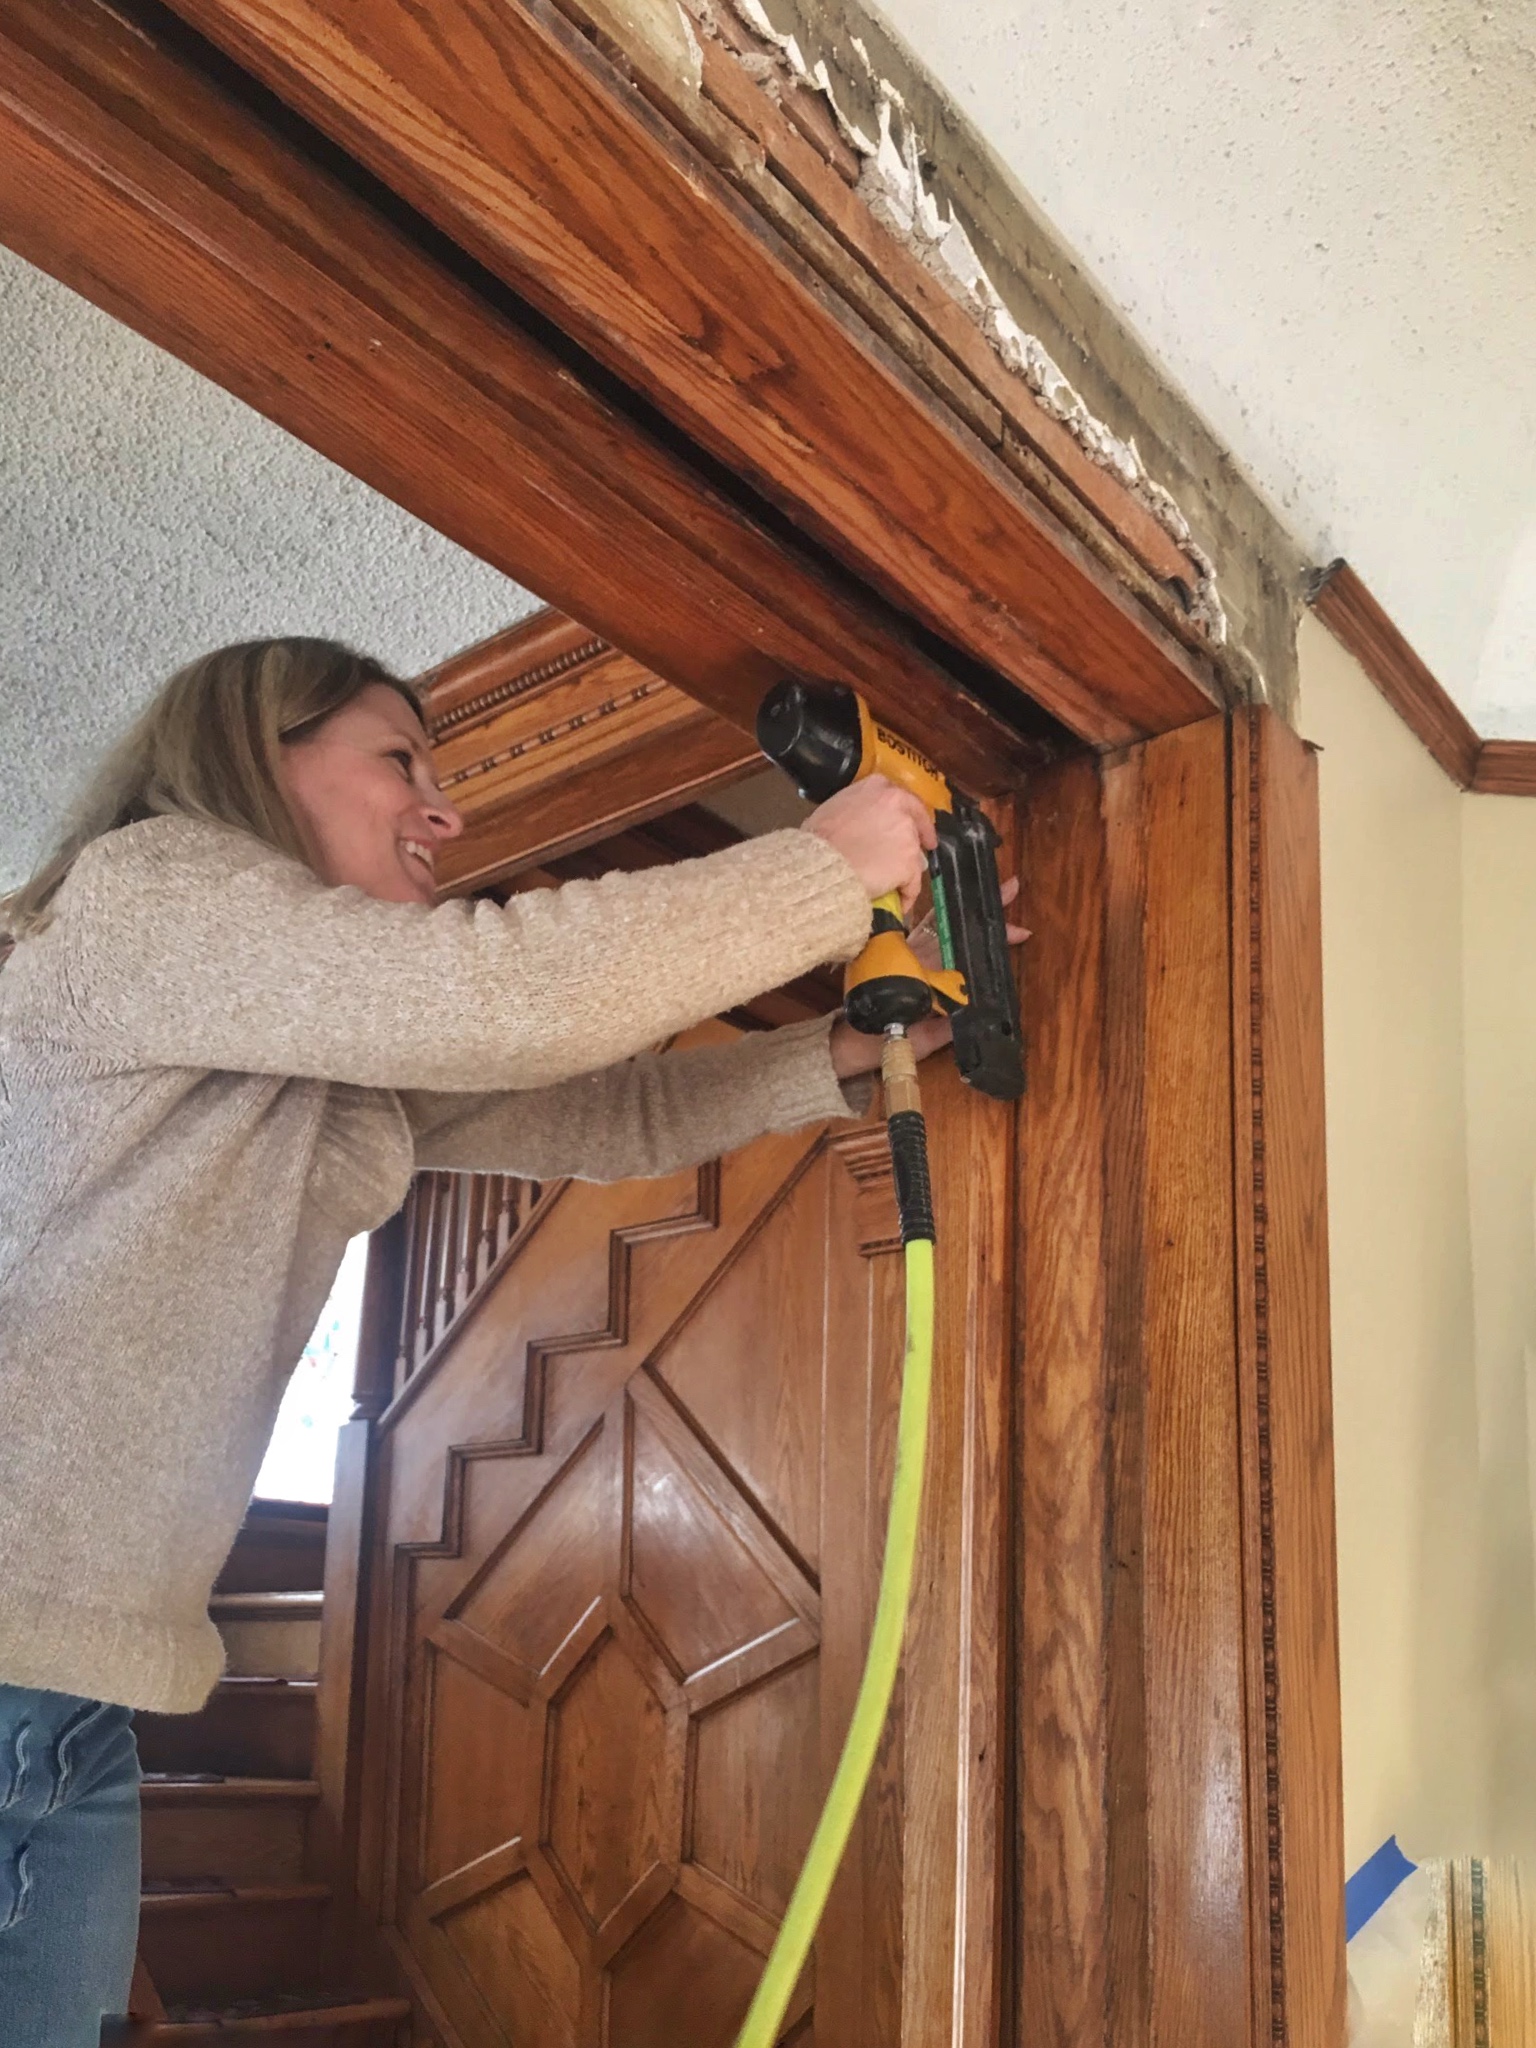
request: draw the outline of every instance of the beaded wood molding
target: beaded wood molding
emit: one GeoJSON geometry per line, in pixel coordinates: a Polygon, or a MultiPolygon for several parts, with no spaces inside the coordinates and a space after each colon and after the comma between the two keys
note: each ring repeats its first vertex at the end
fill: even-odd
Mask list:
{"type": "Polygon", "coordinates": [[[467,820],[464,836],[444,849],[439,880],[451,892],[477,887],[607,837],[697,798],[761,765],[753,738],[567,616],[546,609],[418,678],[442,788],[467,820]]]}

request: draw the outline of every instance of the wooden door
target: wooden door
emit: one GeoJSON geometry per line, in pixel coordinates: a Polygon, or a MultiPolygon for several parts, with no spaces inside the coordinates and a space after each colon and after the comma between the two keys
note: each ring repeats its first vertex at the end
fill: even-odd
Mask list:
{"type": "MultiPolygon", "coordinates": [[[[726,2048],[745,2009],[806,1847],[852,1706],[872,1612],[889,1482],[902,1342],[901,1259],[882,1128],[877,1123],[764,1139],[721,1162],[654,1182],[551,1187],[513,1199],[435,1176],[417,1218],[399,1391],[376,1427],[370,1531],[372,1614],[363,1748],[361,1896],[443,2043],[489,2048],[726,2048]],[[505,1243],[465,1309],[462,1278],[472,1215],[505,1243]]],[[[984,1717],[997,1709],[1003,1541],[1000,1410],[1006,1337],[1006,1258],[975,1254],[980,1126],[1005,1160],[1009,1113],[953,1102],[969,1192],[950,1204],[948,1248],[958,1296],[936,1418],[927,1587],[915,1610],[909,1667],[932,1668],[892,1717],[871,1792],[784,2039],[859,2048],[994,2038],[1002,1797],[984,1717]]],[[[1006,1202],[996,1201],[992,1254],[1006,1245],[1006,1202]]]]}

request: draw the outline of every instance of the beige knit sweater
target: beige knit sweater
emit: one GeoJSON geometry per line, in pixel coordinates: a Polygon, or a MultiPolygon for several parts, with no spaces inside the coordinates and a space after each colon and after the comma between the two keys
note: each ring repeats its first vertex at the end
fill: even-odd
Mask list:
{"type": "Polygon", "coordinates": [[[81,855],[46,930],[18,946],[0,974],[0,1679],[165,1711],[196,1710],[219,1675],[223,1652],[207,1612],[210,1588],[241,1521],[286,1382],[321,1309],[347,1241],[397,1208],[415,1166],[611,1179],[664,1172],[729,1149],[760,1133],[847,1113],[820,1021],[706,1050],[649,1056],[640,1049],[863,943],[869,904],[853,868],[815,835],[783,831],[699,860],[488,904],[392,905],[319,882],[307,869],[234,830],[167,817],[112,833],[81,855]]]}

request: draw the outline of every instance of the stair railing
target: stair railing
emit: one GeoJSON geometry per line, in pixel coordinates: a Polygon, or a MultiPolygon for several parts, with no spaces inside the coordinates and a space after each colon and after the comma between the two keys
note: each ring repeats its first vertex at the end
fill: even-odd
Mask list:
{"type": "Polygon", "coordinates": [[[357,1417],[377,1417],[459,1323],[512,1245],[554,1191],[553,1186],[509,1175],[426,1172],[416,1175],[403,1209],[372,1237],[363,1305],[354,1396],[357,1417]]]}

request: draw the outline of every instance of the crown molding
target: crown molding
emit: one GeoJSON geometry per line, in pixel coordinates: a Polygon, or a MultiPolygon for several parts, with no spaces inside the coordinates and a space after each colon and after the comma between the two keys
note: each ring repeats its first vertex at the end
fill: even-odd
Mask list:
{"type": "Polygon", "coordinates": [[[430,735],[436,745],[448,736],[493,714],[501,705],[563,675],[573,672],[615,652],[611,644],[565,615],[550,608],[542,608],[514,626],[458,652],[417,679],[416,686],[427,711],[430,735]]]}
{"type": "Polygon", "coordinates": [[[1536,796],[1536,742],[1515,740],[1484,740],[1481,745],[1473,787],[1473,793],[1515,796],[1536,796]]]}
{"type": "Polygon", "coordinates": [[[417,679],[441,787],[465,819],[464,835],[443,847],[439,862],[439,884],[452,893],[483,887],[656,818],[748,773],[762,762],[752,737],[576,621],[555,610],[543,610],[500,634],[469,648],[417,679]]]}
{"type": "Polygon", "coordinates": [[[1394,710],[1458,787],[1475,794],[1536,796],[1536,741],[1483,739],[1349,563],[1340,557],[1315,574],[1306,593],[1309,607],[1343,647],[1352,654],[1394,710]]]}

